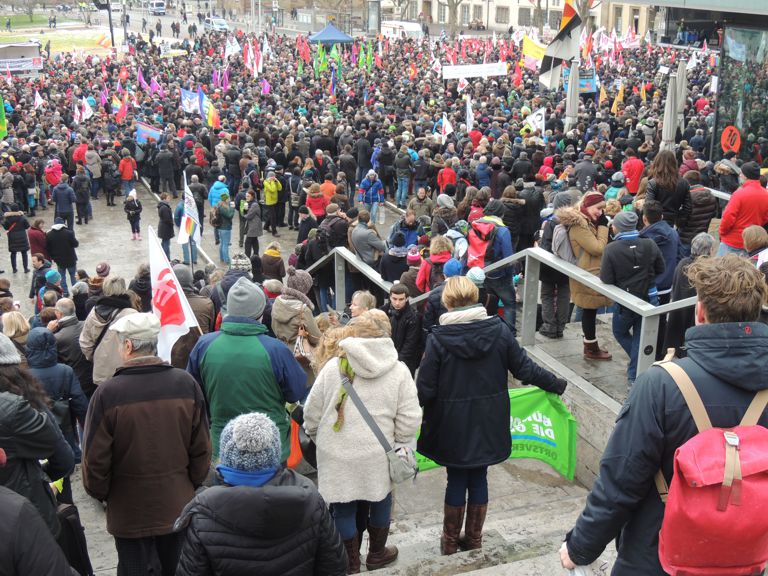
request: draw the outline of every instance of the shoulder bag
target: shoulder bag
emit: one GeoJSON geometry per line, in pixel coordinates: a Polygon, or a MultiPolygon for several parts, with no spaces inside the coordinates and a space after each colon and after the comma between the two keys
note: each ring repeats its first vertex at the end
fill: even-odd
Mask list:
{"type": "Polygon", "coordinates": [[[368,426],[374,434],[386,453],[389,463],[389,473],[391,481],[398,484],[410,479],[415,479],[418,473],[418,466],[413,451],[405,445],[394,450],[370,414],[357,393],[348,377],[342,373],[340,375],[343,387],[368,426]]]}

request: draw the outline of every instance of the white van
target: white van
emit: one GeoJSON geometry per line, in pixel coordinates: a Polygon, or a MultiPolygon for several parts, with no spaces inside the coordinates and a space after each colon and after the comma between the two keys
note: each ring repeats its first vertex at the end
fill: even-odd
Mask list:
{"type": "Polygon", "coordinates": [[[164,0],[150,0],[149,5],[149,10],[150,14],[155,15],[166,15],[166,4],[164,0]]]}
{"type": "Polygon", "coordinates": [[[385,36],[392,39],[411,38],[417,40],[424,38],[424,33],[422,29],[421,24],[413,22],[397,21],[383,21],[381,24],[381,33],[385,36]]]}

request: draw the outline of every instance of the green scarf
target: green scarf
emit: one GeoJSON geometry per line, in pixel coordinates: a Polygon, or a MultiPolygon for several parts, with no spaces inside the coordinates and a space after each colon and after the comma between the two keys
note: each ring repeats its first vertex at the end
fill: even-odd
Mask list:
{"type": "MultiPolygon", "coordinates": [[[[348,394],[343,384],[340,388],[337,402],[335,406],[337,413],[337,418],[332,427],[335,432],[339,432],[342,428],[344,423],[344,405],[348,394]]],[[[345,375],[352,383],[354,379],[354,372],[346,357],[340,357],[338,363],[342,379],[345,375]]]]}

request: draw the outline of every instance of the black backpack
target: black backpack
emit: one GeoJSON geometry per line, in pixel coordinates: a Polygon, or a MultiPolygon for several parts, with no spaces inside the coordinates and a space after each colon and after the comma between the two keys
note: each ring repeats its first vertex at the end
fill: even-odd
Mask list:
{"type": "Polygon", "coordinates": [[[57,516],[61,526],[61,530],[58,542],[64,553],[67,560],[72,568],[81,576],[94,576],[89,554],[84,530],[77,507],[72,504],[59,504],[57,511],[57,516]]]}
{"type": "Polygon", "coordinates": [[[266,168],[268,161],[268,157],[267,150],[266,146],[258,146],[257,151],[258,161],[260,169],[263,170],[266,168]]]}
{"type": "Polygon", "coordinates": [[[430,272],[428,280],[428,286],[430,290],[432,290],[439,285],[445,281],[445,276],[443,270],[443,263],[432,262],[430,258],[426,258],[426,262],[430,265],[430,272]]]}

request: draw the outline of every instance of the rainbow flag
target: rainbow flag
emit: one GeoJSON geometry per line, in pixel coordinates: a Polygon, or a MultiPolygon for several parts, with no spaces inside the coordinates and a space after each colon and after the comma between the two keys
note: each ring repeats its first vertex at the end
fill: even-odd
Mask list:
{"type": "Polygon", "coordinates": [[[112,96],[111,105],[112,111],[113,113],[117,113],[119,111],[122,104],[118,97],[115,95],[112,96]]]}

